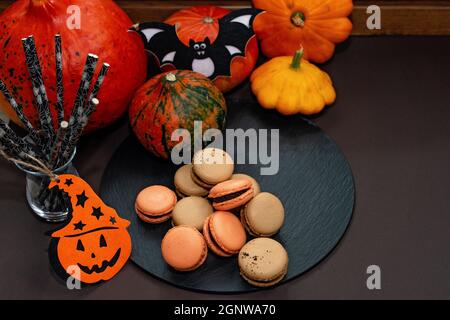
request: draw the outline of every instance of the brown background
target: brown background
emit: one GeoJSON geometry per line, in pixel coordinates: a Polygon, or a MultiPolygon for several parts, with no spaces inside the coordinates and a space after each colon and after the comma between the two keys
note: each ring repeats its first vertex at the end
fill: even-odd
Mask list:
{"type": "MultiPolygon", "coordinates": [[[[226,298],[259,299],[354,298],[450,298],[450,256],[449,252],[450,234],[450,97],[448,93],[450,86],[450,38],[379,38],[352,38],[324,68],[333,76],[338,95],[336,104],[315,120],[341,147],[353,169],[356,185],[356,205],[352,222],[346,235],[331,256],[310,272],[283,286],[258,293],[224,297],[194,293],[176,288],[155,279],[130,262],[114,279],[98,287],[76,292],[69,291],[52,276],[46,253],[49,240],[45,233],[54,226],[40,222],[33,217],[26,204],[24,189],[25,177],[10,164],[0,161],[0,253],[0,298],[137,298],[195,299],[226,298]],[[366,267],[372,264],[378,264],[382,270],[382,291],[369,291],[366,287],[366,267]]],[[[79,148],[75,163],[81,175],[98,190],[102,173],[114,150],[129,132],[125,118],[121,124],[85,138],[79,148]]],[[[249,90],[245,85],[239,90],[249,90]]]]}
{"type": "MultiPolygon", "coordinates": [[[[356,203],[353,220],[343,240],[330,256],[317,267],[294,281],[273,289],[251,294],[224,296],[201,294],[178,289],[155,279],[130,262],[114,279],[100,286],[81,291],[70,291],[53,277],[46,254],[49,239],[45,234],[55,226],[36,220],[25,203],[25,177],[10,164],[0,161],[0,298],[129,299],[212,299],[216,298],[251,299],[337,299],[450,298],[450,165],[450,76],[450,37],[353,37],[338,47],[336,57],[323,67],[332,76],[338,95],[335,105],[313,120],[338,143],[347,157],[354,172],[356,187],[356,203]],[[380,265],[382,272],[382,291],[371,291],[366,288],[366,267],[372,264],[380,265]]],[[[127,121],[125,117],[120,124],[85,138],[81,143],[75,163],[81,174],[97,191],[104,169],[114,150],[128,134],[127,121]]],[[[245,85],[232,94],[238,96],[249,87],[245,85]]]]}

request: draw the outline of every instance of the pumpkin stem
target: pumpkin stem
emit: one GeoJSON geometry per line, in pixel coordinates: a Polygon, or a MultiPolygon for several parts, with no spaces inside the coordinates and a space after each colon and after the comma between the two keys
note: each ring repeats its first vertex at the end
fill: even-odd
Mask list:
{"type": "Polygon", "coordinates": [[[214,19],[212,17],[208,16],[206,16],[205,18],[204,16],[203,22],[206,24],[210,24],[214,23],[214,19]]]}
{"type": "Polygon", "coordinates": [[[305,16],[303,12],[297,11],[298,12],[294,12],[291,16],[291,22],[297,27],[304,27],[305,23],[305,16]]]}
{"type": "Polygon", "coordinates": [[[291,68],[297,70],[300,68],[301,60],[303,56],[304,52],[304,49],[302,48],[299,50],[297,50],[294,56],[291,64],[291,68]]]}
{"type": "Polygon", "coordinates": [[[167,81],[171,82],[175,82],[177,79],[175,74],[171,72],[169,72],[165,77],[167,81]]]}

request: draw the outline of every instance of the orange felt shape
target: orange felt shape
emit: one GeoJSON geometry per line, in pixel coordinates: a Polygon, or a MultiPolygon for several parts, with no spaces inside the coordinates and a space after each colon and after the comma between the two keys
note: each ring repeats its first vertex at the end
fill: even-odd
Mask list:
{"type": "MultiPolygon", "coordinates": [[[[218,7],[205,5],[207,6],[197,6],[184,9],[176,12],[165,20],[166,23],[177,26],[177,34],[179,38],[185,45],[189,45],[189,41],[192,39],[197,42],[203,41],[207,36],[212,43],[217,39],[219,32],[219,25],[218,20],[222,18],[231,12],[230,10],[218,7]]],[[[231,76],[217,76],[213,81],[216,86],[224,93],[229,91],[244,81],[252,72],[256,64],[259,54],[258,40],[254,35],[248,42],[245,49],[245,56],[238,56],[232,59],[230,68],[231,76]]]]}
{"type": "Polygon", "coordinates": [[[130,222],[119,217],[117,213],[113,208],[109,207],[101,200],[87,183],[79,177],[71,175],[61,175],[49,184],[49,188],[57,187],[69,196],[73,210],[72,218],[68,224],[53,233],[52,237],[58,239],[57,248],[57,258],[65,271],[76,266],[80,270],[70,275],[84,283],[91,284],[110,279],[118,273],[130,257],[131,251],[131,238],[127,230],[130,222]]]}

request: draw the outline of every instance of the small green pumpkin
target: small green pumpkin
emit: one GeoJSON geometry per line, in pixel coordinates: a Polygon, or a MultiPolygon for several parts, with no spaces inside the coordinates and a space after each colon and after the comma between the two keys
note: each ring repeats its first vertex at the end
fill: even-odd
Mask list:
{"type": "Polygon", "coordinates": [[[205,76],[191,71],[183,71],[177,70],[155,76],[142,86],[137,92],[131,104],[129,111],[129,116],[132,128],[138,139],[145,148],[157,156],[169,160],[172,148],[180,142],[171,140],[172,133],[178,129],[187,129],[190,133],[192,141],[194,137],[194,121],[202,121],[204,131],[211,128],[223,130],[225,126],[226,114],[226,105],[224,97],[220,90],[205,76]]]}

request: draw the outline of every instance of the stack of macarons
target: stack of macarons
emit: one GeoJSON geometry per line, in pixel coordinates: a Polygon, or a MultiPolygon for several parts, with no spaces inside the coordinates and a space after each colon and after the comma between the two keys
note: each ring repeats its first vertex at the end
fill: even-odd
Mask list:
{"type": "Polygon", "coordinates": [[[151,186],[141,191],[137,196],[135,206],[138,217],[145,223],[162,223],[172,218],[172,227],[163,238],[161,246],[163,258],[168,265],[178,271],[193,271],[205,262],[209,250],[220,257],[231,257],[237,255],[241,276],[249,283],[256,286],[268,286],[276,284],[283,279],[287,271],[288,260],[286,251],[278,241],[267,238],[276,234],[281,228],[284,222],[284,209],[280,200],[273,194],[262,192],[256,179],[244,174],[234,174],[234,164],[231,156],[223,150],[216,148],[207,148],[196,153],[193,158],[193,163],[179,168],[174,177],[175,192],[164,186],[151,186]],[[247,233],[256,238],[247,243],[247,233]]]}

